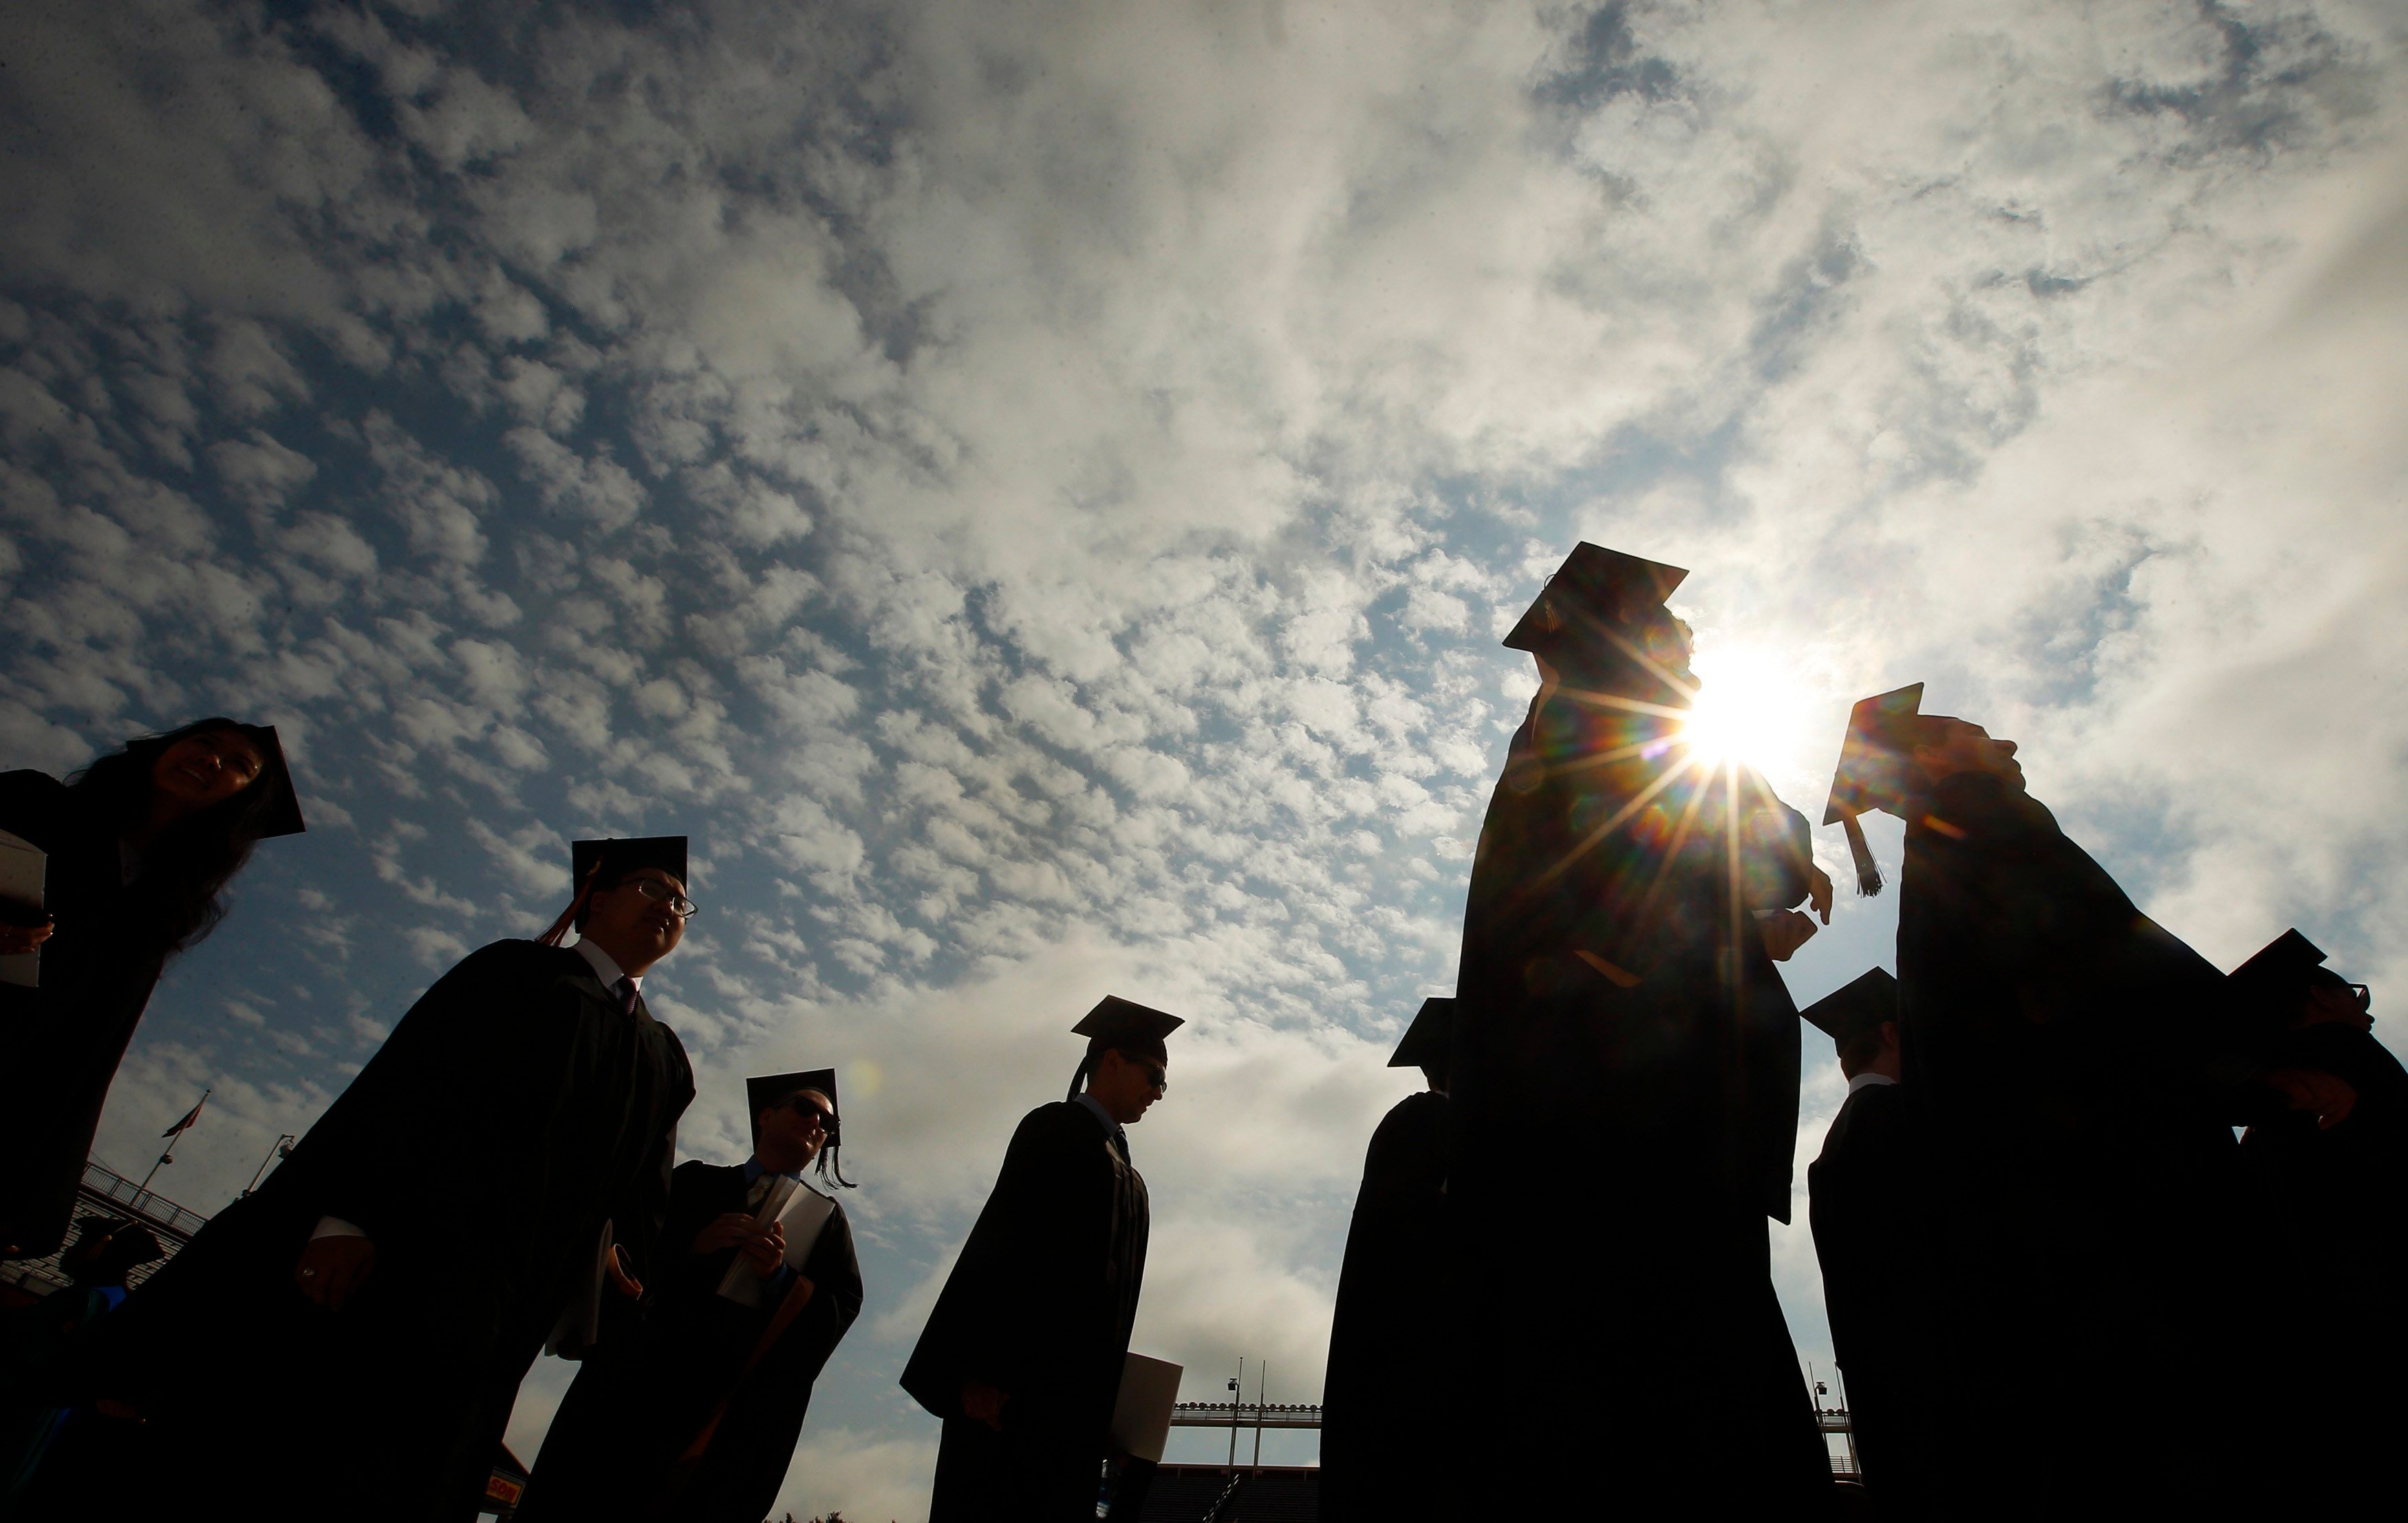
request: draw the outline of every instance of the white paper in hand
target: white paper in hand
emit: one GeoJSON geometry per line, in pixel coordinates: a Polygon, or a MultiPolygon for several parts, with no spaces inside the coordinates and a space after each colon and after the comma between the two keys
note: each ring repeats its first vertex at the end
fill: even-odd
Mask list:
{"type": "Polygon", "coordinates": [[[1112,1447],[1131,1457],[1159,1463],[1163,1455],[1183,1369],[1181,1365],[1129,1351],[1125,1357],[1125,1367],[1109,1431],[1112,1447]]]}
{"type": "MultiPolygon", "coordinates": [[[[39,913],[45,903],[46,854],[33,844],[7,831],[0,831],[0,898],[10,901],[11,908],[39,913]]],[[[40,955],[38,949],[29,953],[0,956],[0,983],[27,987],[38,986],[40,955]]]]}
{"type": "MultiPolygon", "coordinates": [[[[784,1267],[797,1270],[805,1262],[836,1206],[833,1199],[799,1182],[780,1175],[756,1214],[756,1222],[777,1221],[785,1238],[784,1267]]],[[[738,1254],[724,1276],[717,1292],[721,1296],[756,1309],[767,1304],[768,1283],[738,1254]]]]}

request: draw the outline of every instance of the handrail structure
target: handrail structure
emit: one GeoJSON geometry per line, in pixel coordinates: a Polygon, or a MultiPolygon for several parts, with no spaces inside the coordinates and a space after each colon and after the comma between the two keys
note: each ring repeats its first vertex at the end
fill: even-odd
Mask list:
{"type": "Polygon", "coordinates": [[[1171,1426],[1229,1428],[1261,1427],[1267,1429],[1317,1430],[1322,1427],[1322,1407],[1318,1404],[1299,1404],[1244,1402],[1179,1402],[1174,1405],[1170,1420],[1171,1426]]]}
{"type": "MultiPolygon", "coordinates": [[[[95,1160],[88,1159],[78,1189],[73,1210],[73,1227],[99,1217],[134,1220],[152,1230],[166,1252],[160,1259],[134,1270],[127,1277],[128,1287],[138,1286],[195,1237],[208,1218],[142,1186],[95,1160]]],[[[0,1282],[37,1297],[68,1287],[73,1283],[59,1262],[64,1250],[41,1258],[0,1261],[0,1282]]]]}

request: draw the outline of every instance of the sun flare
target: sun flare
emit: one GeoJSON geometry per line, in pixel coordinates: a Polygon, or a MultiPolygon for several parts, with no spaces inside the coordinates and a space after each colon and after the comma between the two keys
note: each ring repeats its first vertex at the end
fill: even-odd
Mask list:
{"type": "Polygon", "coordinates": [[[1796,738],[1802,696],[1793,674],[1769,652],[1755,648],[1739,647],[1700,654],[1695,665],[1699,683],[1692,711],[1681,726],[1680,742],[1703,765],[1719,766],[1734,764],[1762,768],[1776,759],[1796,738]]]}

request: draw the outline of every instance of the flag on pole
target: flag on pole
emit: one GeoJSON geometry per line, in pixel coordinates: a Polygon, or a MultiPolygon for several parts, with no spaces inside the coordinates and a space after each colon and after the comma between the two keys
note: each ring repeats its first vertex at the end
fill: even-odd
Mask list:
{"type": "Polygon", "coordinates": [[[205,1090],[203,1097],[183,1117],[166,1131],[161,1134],[164,1139],[175,1139],[195,1124],[201,1114],[211,1090],[205,1090]]]}

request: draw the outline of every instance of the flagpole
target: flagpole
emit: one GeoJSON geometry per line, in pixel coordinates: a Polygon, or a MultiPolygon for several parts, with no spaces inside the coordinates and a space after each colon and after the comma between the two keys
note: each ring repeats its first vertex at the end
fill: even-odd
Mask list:
{"type": "Polygon", "coordinates": [[[148,1191],[151,1181],[160,1168],[172,1162],[173,1148],[184,1131],[195,1122],[213,1088],[205,1088],[204,1094],[184,1120],[167,1133],[167,1145],[137,1189],[137,1194],[148,1191]]]}

